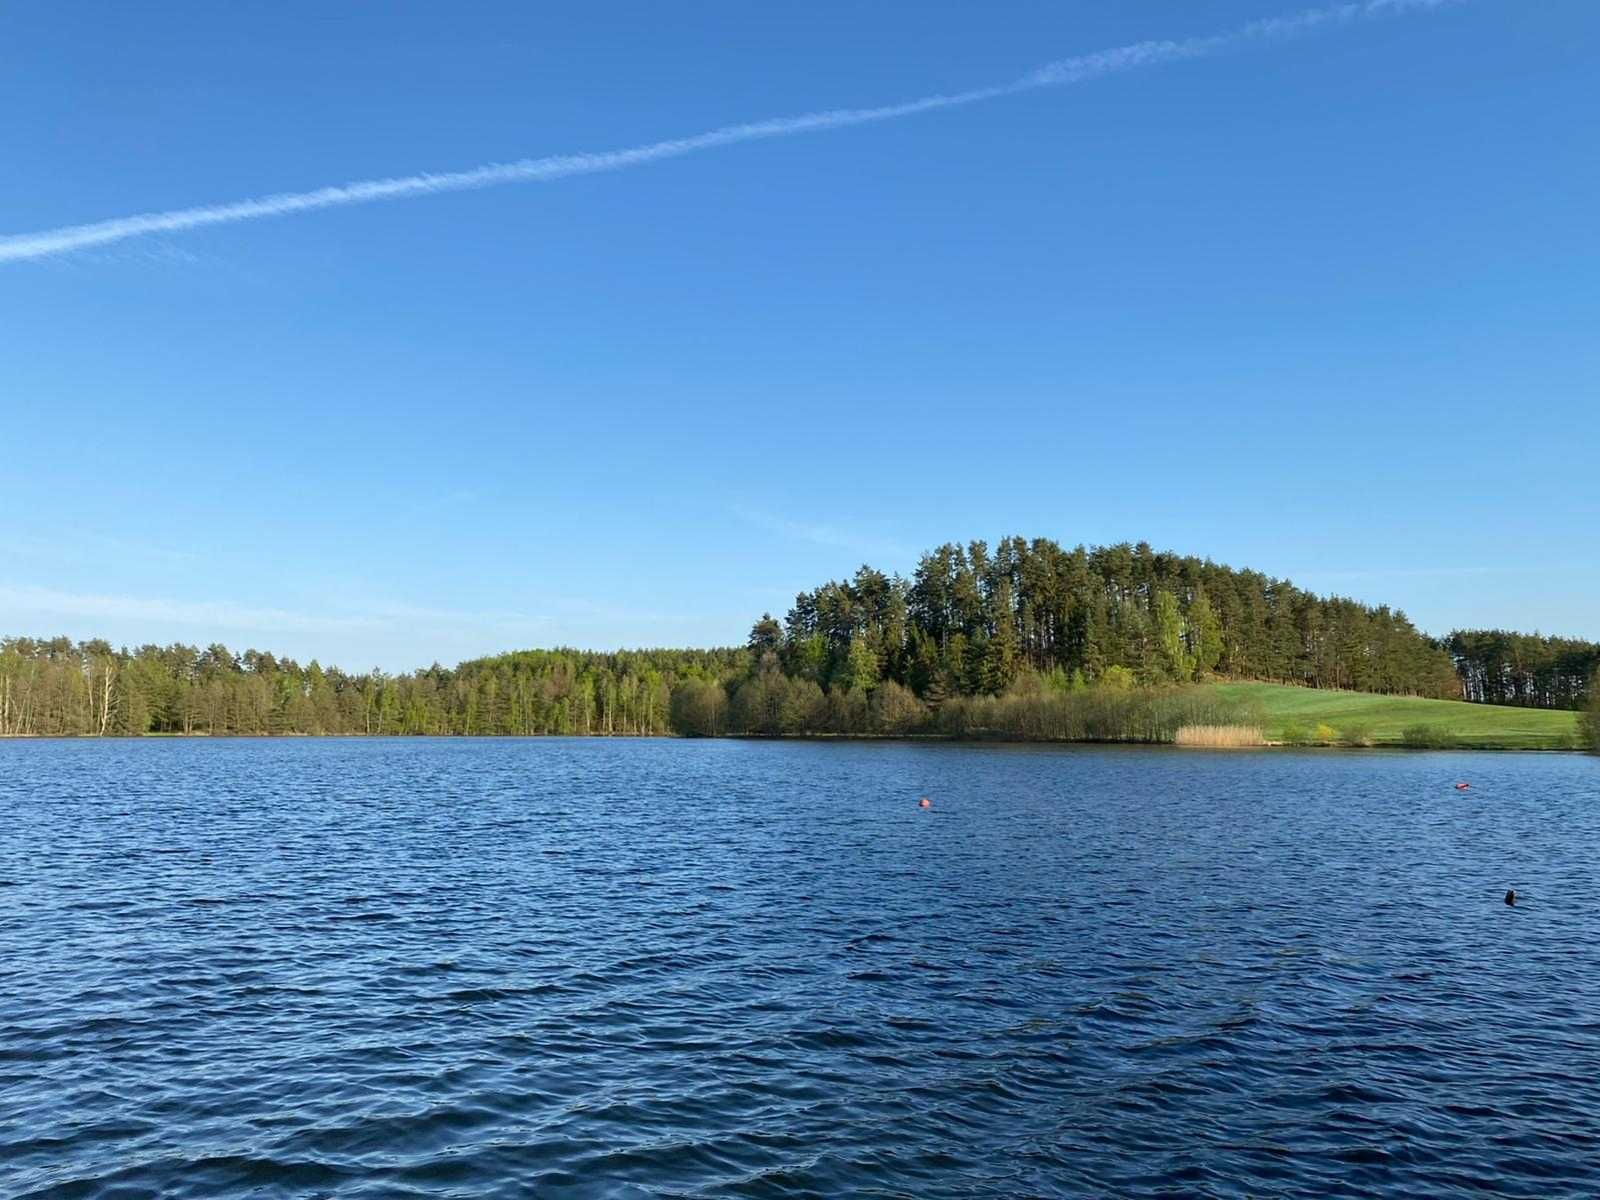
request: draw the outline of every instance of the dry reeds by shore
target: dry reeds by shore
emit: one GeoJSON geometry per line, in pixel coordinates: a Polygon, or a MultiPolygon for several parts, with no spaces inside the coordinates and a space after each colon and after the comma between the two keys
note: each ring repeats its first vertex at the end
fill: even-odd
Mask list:
{"type": "Polygon", "coordinates": [[[1206,748],[1246,748],[1263,746],[1265,741],[1262,729],[1256,726],[1235,724],[1223,725],[1187,725],[1178,729],[1174,736],[1174,744],[1178,746],[1206,748]]]}

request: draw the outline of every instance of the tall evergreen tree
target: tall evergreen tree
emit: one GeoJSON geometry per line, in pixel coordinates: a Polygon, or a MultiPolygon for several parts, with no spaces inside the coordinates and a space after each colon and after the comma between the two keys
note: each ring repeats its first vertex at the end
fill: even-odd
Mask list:
{"type": "Polygon", "coordinates": [[[769,653],[777,654],[783,648],[784,634],[783,626],[769,613],[764,613],[752,628],[747,644],[753,659],[759,662],[764,654],[769,653]]]}

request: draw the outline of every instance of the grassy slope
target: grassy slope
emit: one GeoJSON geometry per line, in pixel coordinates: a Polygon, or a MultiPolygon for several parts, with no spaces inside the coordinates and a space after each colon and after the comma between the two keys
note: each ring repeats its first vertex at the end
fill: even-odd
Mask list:
{"type": "Polygon", "coordinates": [[[1259,707],[1264,719],[1264,732],[1270,741],[1283,741],[1286,729],[1296,725],[1309,734],[1320,723],[1330,725],[1342,735],[1348,726],[1363,726],[1376,745],[1399,745],[1406,727],[1425,725],[1451,732],[1462,747],[1492,749],[1568,749],[1576,746],[1577,714],[1570,711],[1554,711],[1311,689],[1260,683],[1231,683],[1214,685],[1224,696],[1247,699],[1259,707]]]}

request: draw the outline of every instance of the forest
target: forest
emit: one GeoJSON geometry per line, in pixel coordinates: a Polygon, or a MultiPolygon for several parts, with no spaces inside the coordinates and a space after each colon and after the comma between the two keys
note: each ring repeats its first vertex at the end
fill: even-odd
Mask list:
{"type": "Polygon", "coordinates": [[[672,732],[670,712],[673,695],[694,680],[720,681],[738,677],[748,656],[743,650],[675,650],[604,653],[564,650],[516,652],[447,668],[438,665],[399,676],[373,671],[360,675],[252,650],[236,655],[224,646],[149,645],[118,651],[103,641],[13,638],[0,641],[0,735],[198,735],[333,734],[386,735],[657,735],[672,732]]]}
{"type": "Polygon", "coordinates": [[[923,555],[910,579],[863,566],[851,577],[800,594],[782,620],[763,614],[742,647],[705,650],[525,650],[402,674],[354,673],[257,651],[180,645],[115,648],[104,640],[0,639],[0,736],[345,734],[392,735],[922,734],[1168,742],[1181,725],[1226,725],[1244,716],[1201,684],[1215,680],[1245,680],[1491,703],[1579,709],[1599,703],[1600,644],[1491,631],[1458,632],[1443,640],[1426,637],[1398,610],[1305,592],[1284,580],[1136,545],[1065,549],[1053,540],[1012,538],[945,545],[923,555]]]}
{"type": "Polygon", "coordinates": [[[1521,634],[1499,630],[1453,632],[1447,643],[1460,680],[1463,698],[1474,702],[1528,707],[1582,709],[1593,694],[1594,681],[1600,669],[1600,644],[1573,639],[1521,634]]]}

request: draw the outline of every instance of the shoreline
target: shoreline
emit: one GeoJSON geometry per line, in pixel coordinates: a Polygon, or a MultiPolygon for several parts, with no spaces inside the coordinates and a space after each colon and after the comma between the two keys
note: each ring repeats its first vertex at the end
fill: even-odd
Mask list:
{"type": "Polygon", "coordinates": [[[1119,747],[1203,753],[1236,753],[1289,751],[1435,753],[1558,754],[1582,755],[1590,752],[1581,747],[1468,744],[1445,746],[1412,746],[1394,742],[1365,745],[1267,740],[1258,745],[1224,746],[1180,745],[1170,742],[1123,739],[1047,739],[976,733],[960,734],[817,733],[793,734],[734,733],[706,736],[669,733],[635,734],[538,734],[384,733],[194,733],[105,734],[0,734],[0,742],[42,742],[105,743],[217,741],[275,742],[282,741],[410,741],[414,740],[517,741],[576,740],[588,741],[779,742],[900,742],[913,744],[1119,747]]]}

